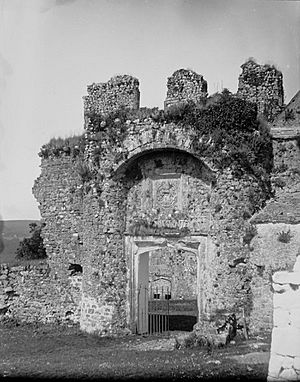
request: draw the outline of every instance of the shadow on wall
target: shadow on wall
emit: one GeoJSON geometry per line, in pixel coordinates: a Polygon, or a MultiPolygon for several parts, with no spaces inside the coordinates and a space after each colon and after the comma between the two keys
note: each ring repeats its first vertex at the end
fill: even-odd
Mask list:
{"type": "Polygon", "coordinates": [[[4,228],[4,223],[2,219],[1,218],[1,214],[0,216],[0,255],[4,250],[4,244],[2,236],[4,228]]]}

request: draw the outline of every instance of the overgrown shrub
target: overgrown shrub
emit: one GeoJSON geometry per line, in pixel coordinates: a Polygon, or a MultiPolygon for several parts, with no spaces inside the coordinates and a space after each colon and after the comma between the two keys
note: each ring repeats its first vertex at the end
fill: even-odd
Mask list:
{"type": "Polygon", "coordinates": [[[41,236],[41,232],[43,225],[41,224],[39,225],[35,223],[31,223],[29,224],[31,236],[30,238],[25,238],[20,242],[19,246],[16,251],[16,258],[19,259],[25,260],[38,259],[42,259],[47,257],[46,250],[44,246],[42,237],[41,236]]]}
{"type": "Polygon", "coordinates": [[[277,240],[282,243],[289,243],[291,241],[292,235],[290,229],[288,229],[288,231],[284,232],[286,231],[282,231],[278,233],[277,234],[277,240]]]}
{"type": "Polygon", "coordinates": [[[257,232],[257,230],[255,226],[253,225],[249,225],[247,228],[243,237],[243,243],[246,244],[250,244],[251,240],[256,236],[257,232]]]}
{"type": "Polygon", "coordinates": [[[260,178],[266,172],[270,172],[273,158],[271,137],[268,126],[262,121],[257,118],[257,105],[241,99],[232,94],[225,88],[222,94],[218,93],[197,103],[191,101],[178,103],[169,107],[164,111],[160,111],[156,108],[152,109],[145,108],[141,111],[135,111],[122,108],[106,116],[94,113],[89,113],[90,123],[97,134],[97,139],[100,144],[103,139],[108,140],[110,145],[122,141],[127,129],[126,121],[138,118],[139,114],[143,112],[143,117],[151,118],[157,122],[174,123],[193,128],[199,138],[194,149],[200,151],[203,157],[209,157],[217,168],[225,168],[234,164],[245,171],[250,172],[260,178]]]}
{"type": "Polygon", "coordinates": [[[68,156],[77,157],[84,152],[85,143],[84,134],[80,135],[76,135],[64,139],[60,137],[56,138],[52,138],[47,144],[43,145],[39,154],[42,158],[47,158],[50,156],[59,156],[63,154],[68,156]]]}
{"type": "Polygon", "coordinates": [[[85,162],[81,162],[81,161],[77,163],[76,167],[77,171],[80,176],[83,183],[85,183],[93,179],[93,173],[89,167],[85,162]]]}

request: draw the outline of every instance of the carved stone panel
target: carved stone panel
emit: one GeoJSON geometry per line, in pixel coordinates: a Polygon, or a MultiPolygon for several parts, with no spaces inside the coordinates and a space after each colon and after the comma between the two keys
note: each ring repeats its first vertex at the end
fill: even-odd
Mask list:
{"type": "Polygon", "coordinates": [[[171,213],[175,210],[179,211],[182,207],[182,196],[181,181],[181,177],[169,175],[158,179],[153,179],[153,208],[158,209],[164,215],[171,213]]]}

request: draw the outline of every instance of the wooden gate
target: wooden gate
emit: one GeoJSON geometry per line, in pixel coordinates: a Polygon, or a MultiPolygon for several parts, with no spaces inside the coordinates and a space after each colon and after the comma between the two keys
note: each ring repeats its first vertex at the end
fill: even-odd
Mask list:
{"type": "Polygon", "coordinates": [[[138,320],[137,325],[139,334],[149,335],[158,334],[163,334],[169,336],[170,326],[169,328],[170,306],[171,292],[170,287],[160,286],[162,287],[154,286],[150,285],[149,288],[142,286],[138,288],[138,320]]]}

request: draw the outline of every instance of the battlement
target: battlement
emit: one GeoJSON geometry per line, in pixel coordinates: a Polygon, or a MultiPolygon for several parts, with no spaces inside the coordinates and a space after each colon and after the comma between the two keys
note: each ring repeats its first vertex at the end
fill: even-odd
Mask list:
{"type": "Polygon", "coordinates": [[[207,98],[207,81],[203,77],[203,76],[191,70],[185,69],[179,69],[170,76],[167,81],[167,96],[164,105],[165,109],[170,106],[176,103],[190,100],[196,102],[200,101],[203,98],[207,98]]]}
{"type": "MultiPolygon", "coordinates": [[[[238,80],[238,87],[237,96],[243,99],[256,103],[258,109],[258,113],[262,115],[269,121],[273,121],[276,116],[283,110],[284,102],[283,77],[282,73],[273,66],[257,64],[253,59],[249,59],[241,66],[242,70],[238,80]]],[[[84,101],[84,111],[85,115],[90,113],[105,114],[109,113],[123,107],[135,110],[139,109],[140,105],[140,101],[139,80],[133,76],[127,75],[119,75],[111,78],[107,83],[93,83],[87,87],[87,91],[88,95],[83,97],[84,101]]],[[[208,97],[208,85],[203,76],[190,69],[178,69],[167,80],[167,93],[163,108],[166,109],[172,105],[179,103],[192,101],[196,103],[208,97]]]]}
{"type": "Polygon", "coordinates": [[[87,89],[88,95],[83,97],[84,101],[84,113],[86,114],[94,112],[97,113],[109,113],[123,106],[124,107],[134,109],[139,109],[140,101],[139,80],[129,75],[119,75],[112,78],[106,83],[94,83],[88,86],[87,89]]]}
{"type": "Polygon", "coordinates": [[[269,65],[263,65],[257,64],[254,60],[250,59],[242,65],[241,64],[242,72],[239,77],[238,91],[237,95],[246,100],[256,103],[258,108],[258,113],[265,116],[268,121],[272,121],[282,110],[284,101],[283,78],[282,73],[273,66],[269,65]]]}

